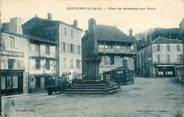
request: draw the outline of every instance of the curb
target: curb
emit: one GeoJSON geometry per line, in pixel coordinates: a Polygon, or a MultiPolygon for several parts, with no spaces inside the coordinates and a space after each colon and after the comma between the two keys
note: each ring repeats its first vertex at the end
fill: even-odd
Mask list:
{"type": "Polygon", "coordinates": [[[2,96],[2,99],[14,98],[18,97],[22,97],[29,96],[33,95],[46,93],[46,91],[38,91],[36,92],[28,93],[18,94],[14,95],[2,96]]]}

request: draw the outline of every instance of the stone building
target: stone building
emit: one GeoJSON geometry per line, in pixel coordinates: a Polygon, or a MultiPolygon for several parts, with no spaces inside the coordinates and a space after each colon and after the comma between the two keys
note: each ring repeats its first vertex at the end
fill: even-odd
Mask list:
{"type": "MultiPolygon", "coordinates": [[[[37,48],[36,52],[37,54],[40,47],[40,53],[42,48],[45,53],[48,49],[48,48],[52,49],[53,53],[54,53],[53,57],[49,57],[55,62],[51,61],[55,66],[54,70],[50,70],[50,72],[48,73],[44,73],[42,69],[42,74],[53,74],[61,76],[64,75],[68,75],[70,79],[80,76],[82,72],[81,59],[81,53],[82,55],[81,48],[81,41],[82,29],[78,28],[78,24],[77,20],[74,20],[73,24],[68,24],[61,21],[53,20],[52,21],[52,16],[49,12],[48,17],[48,19],[38,18],[40,17],[36,16],[32,18],[22,25],[23,32],[26,36],[27,34],[33,42],[33,47],[37,48]]],[[[44,57],[40,56],[41,60],[42,59],[44,57]]],[[[31,75],[36,74],[35,72],[31,75]]],[[[39,80],[38,83],[39,85],[39,80]]]]}
{"type": "Polygon", "coordinates": [[[2,23],[2,31],[5,32],[9,32],[15,34],[22,34],[22,29],[21,25],[23,24],[23,19],[19,17],[14,17],[10,19],[10,22],[8,22],[2,23]]]}
{"type": "Polygon", "coordinates": [[[27,92],[28,70],[28,46],[29,44],[28,37],[23,35],[2,32],[1,34],[0,58],[0,65],[1,89],[1,93],[4,94],[20,93],[27,92]]]}
{"type": "MultiPolygon", "coordinates": [[[[129,36],[124,33],[117,28],[113,26],[101,25],[97,25],[95,20],[93,18],[89,20],[88,29],[89,30],[85,31],[85,34],[82,39],[86,44],[83,44],[84,48],[83,51],[89,51],[87,52],[91,54],[91,50],[95,49],[98,56],[99,57],[100,57],[99,71],[101,75],[101,79],[102,77],[104,72],[110,71],[117,68],[124,66],[126,67],[127,65],[128,69],[135,71],[134,70],[134,58],[136,54],[135,47],[134,48],[135,40],[132,36],[132,30],[130,30],[130,34],[129,36]],[[88,42],[88,41],[92,40],[89,38],[94,38],[95,41],[96,42],[92,43],[88,42]],[[93,47],[93,44],[95,45],[93,49],[91,46],[93,47]]],[[[87,65],[86,67],[84,62],[83,64],[83,70],[87,69],[87,65]]],[[[84,60],[87,56],[88,55],[83,55],[83,58],[84,60]]],[[[84,76],[87,74],[83,74],[84,76]]]]}
{"type": "Polygon", "coordinates": [[[38,90],[44,90],[47,84],[47,82],[46,82],[49,77],[52,77],[56,75],[56,43],[55,43],[51,41],[45,40],[41,38],[34,37],[30,37],[29,50],[29,84],[28,82],[29,90],[30,92],[38,90]]]}
{"type": "Polygon", "coordinates": [[[175,72],[176,67],[182,65],[183,63],[183,45],[181,40],[175,39],[170,39],[163,37],[160,36],[150,43],[138,50],[137,55],[136,64],[138,75],[144,76],[147,77],[174,77],[176,74],[176,70],[175,72]]]}

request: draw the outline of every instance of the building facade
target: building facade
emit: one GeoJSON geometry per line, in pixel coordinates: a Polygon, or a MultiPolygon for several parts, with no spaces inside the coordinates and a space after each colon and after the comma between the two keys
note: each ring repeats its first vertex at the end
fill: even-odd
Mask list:
{"type": "Polygon", "coordinates": [[[15,34],[9,33],[3,33],[5,32],[1,33],[1,37],[0,56],[0,63],[1,89],[1,93],[7,95],[5,94],[20,93],[27,92],[28,70],[28,44],[29,42],[27,37],[22,35],[15,34]]]}
{"type": "MultiPolygon", "coordinates": [[[[136,51],[134,46],[135,42],[134,38],[132,36],[132,30],[130,30],[130,34],[129,36],[125,34],[117,28],[112,26],[102,25],[97,25],[95,20],[94,19],[90,19],[89,22],[88,30],[86,31],[84,36],[82,39],[83,42],[84,40],[83,48],[85,49],[82,51],[90,51],[87,53],[91,53],[91,50],[86,48],[91,48],[91,42],[87,42],[91,40],[89,39],[93,37],[95,41],[95,45],[97,53],[101,60],[99,66],[99,71],[101,75],[101,79],[103,79],[104,78],[103,73],[122,67],[126,67],[131,70],[134,71],[134,60],[136,53],[136,51]]],[[[85,66],[85,62],[83,68],[83,70],[87,69],[85,66]]],[[[84,55],[83,58],[84,60],[86,55],[84,55]]]]}
{"type": "Polygon", "coordinates": [[[30,37],[29,50],[29,81],[28,85],[29,89],[30,92],[34,91],[43,90],[46,88],[47,84],[47,79],[56,75],[56,44],[54,43],[48,42],[50,41],[44,42],[46,41],[40,41],[43,39],[39,39],[35,37],[30,37]]]}
{"type": "MultiPolygon", "coordinates": [[[[81,46],[81,39],[82,31],[81,29],[73,28],[72,26],[63,24],[64,23],[60,23],[59,26],[59,44],[58,51],[60,52],[59,57],[60,64],[59,69],[59,75],[61,76],[63,74],[69,74],[69,78],[71,79],[77,77],[81,77],[82,71],[81,57],[82,53],[81,46]]],[[[74,21],[74,22],[73,26],[76,27],[77,25],[77,21],[74,21]]]]}
{"type": "Polygon", "coordinates": [[[159,37],[146,46],[137,51],[137,56],[136,63],[138,75],[144,76],[147,77],[175,77],[176,73],[176,67],[182,65],[183,63],[183,45],[181,40],[175,39],[170,39],[163,37],[159,37]]]}
{"type": "MultiPolygon", "coordinates": [[[[80,77],[82,73],[81,58],[81,53],[82,55],[81,48],[81,41],[82,29],[81,29],[77,27],[78,23],[75,19],[72,25],[68,24],[61,21],[52,20],[52,15],[48,13],[48,19],[46,19],[38,18],[37,16],[32,18],[22,25],[23,31],[24,34],[29,36],[30,38],[33,42],[31,46],[36,49],[35,51],[36,53],[34,54],[39,54],[39,53],[38,53],[40,49],[40,59],[41,57],[43,61],[43,63],[48,63],[47,59],[43,59],[41,52],[44,51],[44,52],[48,51],[48,48],[50,48],[52,52],[53,56],[50,56],[50,64],[54,65],[54,67],[51,71],[51,69],[47,72],[44,71],[40,66],[39,72],[37,69],[36,72],[32,72],[31,77],[34,74],[40,73],[42,70],[42,74],[52,74],[60,76],[64,75],[68,75],[69,78],[72,79],[76,77],[80,77]]],[[[36,84],[40,84],[39,82],[43,82],[44,83],[41,83],[46,85],[46,78],[45,81],[38,80],[36,84]]],[[[46,76],[38,76],[39,77],[38,79],[42,78],[43,80],[46,76]]],[[[44,86],[42,85],[38,86],[39,89],[41,86],[43,90],[44,86]]],[[[29,85],[34,87],[36,86],[32,85],[36,83],[34,83],[29,85]]],[[[34,61],[38,63],[38,59],[34,61]]],[[[30,58],[34,58],[36,57],[32,57],[30,58]]],[[[41,60],[40,63],[42,62],[41,60]]],[[[37,81],[32,81],[35,82],[37,81]]]]}

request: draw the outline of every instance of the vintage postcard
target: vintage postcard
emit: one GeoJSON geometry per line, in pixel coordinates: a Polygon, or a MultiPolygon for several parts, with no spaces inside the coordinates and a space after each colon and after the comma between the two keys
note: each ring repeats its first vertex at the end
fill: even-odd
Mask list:
{"type": "Polygon", "coordinates": [[[184,117],[184,0],[87,0],[0,0],[0,92],[1,100],[0,117],[184,117]]]}

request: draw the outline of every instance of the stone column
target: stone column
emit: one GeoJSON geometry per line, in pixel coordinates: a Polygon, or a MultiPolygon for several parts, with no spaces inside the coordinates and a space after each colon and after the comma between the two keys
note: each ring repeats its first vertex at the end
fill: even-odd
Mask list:
{"type": "Polygon", "coordinates": [[[97,43],[95,39],[95,30],[96,22],[92,17],[90,20],[89,18],[88,25],[88,31],[87,33],[88,37],[83,40],[82,43],[82,54],[83,68],[82,73],[83,71],[83,79],[88,80],[98,80],[100,79],[99,68],[100,58],[97,53],[97,43]]]}

